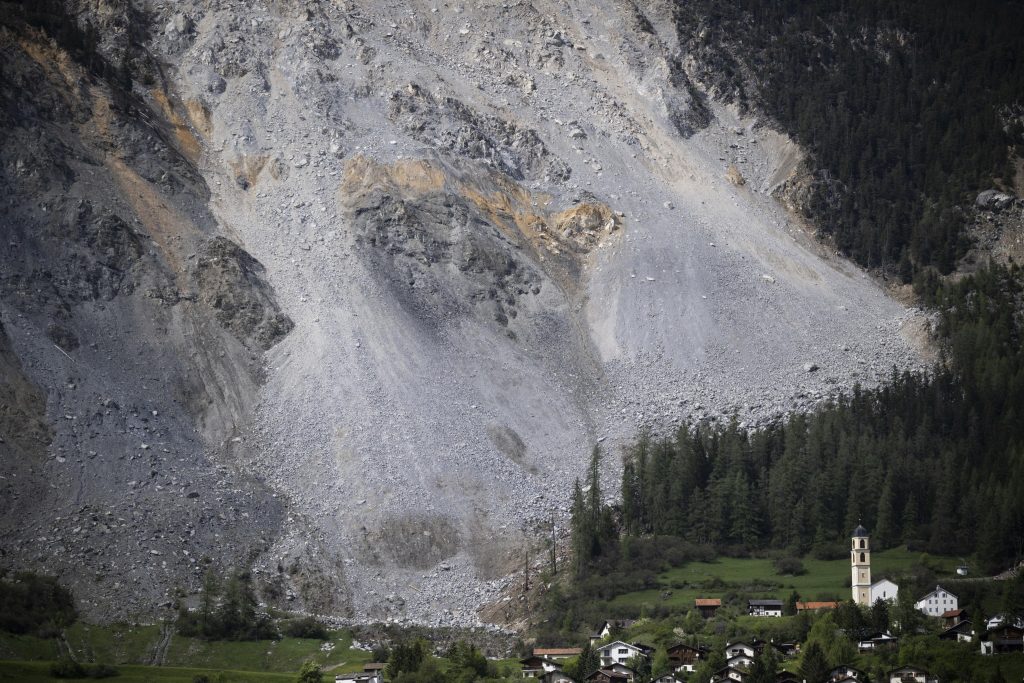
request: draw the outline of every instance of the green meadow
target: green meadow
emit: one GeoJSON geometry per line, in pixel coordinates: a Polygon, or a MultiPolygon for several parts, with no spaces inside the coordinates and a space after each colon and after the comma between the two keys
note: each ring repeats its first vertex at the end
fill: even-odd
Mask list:
{"type": "MultiPolygon", "coordinates": [[[[161,625],[117,625],[97,626],[78,622],[66,630],[66,643],[80,663],[102,663],[116,666],[122,672],[117,681],[151,680],[188,681],[199,675],[206,675],[213,682],[292,680],[304,661],[311,659],[320,664],[326,672],[360,671],[371,656],[369,652],[352,648],[352,637],[348,631],[331,632],[328,649],[320,640],[292,638],[263,641],[220,641],[212,642],[172,635],[162,656],[162,667],[151,666],[163,640],[161,625]]],[[[0,680],[58,680],[48,677],[49,663],[64,655],[58,640],[0,633],[0,680]]]]}
{"type": "MultiPolygon", "coordinates": [[[[794,589],[805,600],[847,599],[850,595],[850,563],[848,558],[833,560],[803,559],[804,573],[798,576],[779,575],[769,558],[721,558],[712,562],[692,562],[659,574],[659,587],[619,595],[609,601],[609,605],[636,608],[661,606],[683,610],[694,606],[697,597],[721,598],[732,592],[747,592],[752,597],[786,599],[794,589]]],[[[953,578],[958,562],[956,558],[927,556],[900,547],[872,554],[871,560],[873,580],[904,573],[924,558],[939,578],[953,578]]]]}

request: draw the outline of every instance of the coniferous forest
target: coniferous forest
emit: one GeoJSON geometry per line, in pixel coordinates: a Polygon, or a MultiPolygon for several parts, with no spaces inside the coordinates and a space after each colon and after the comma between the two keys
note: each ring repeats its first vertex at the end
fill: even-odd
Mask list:
{"type": "Polygon", "coordinates": [[[963,208],[979,191],[995,184],[1012,185],[1012,153],[1024,140],[1021,94],[1024,90],[1024,54],[1019,28],[1024,25],[1024,5],[1003,0],[981,0],[977,2],[934,2],[926,0],[825,0],[818,2],[747,0],[723,3],[710,0],[675,3],[675,19],[686,51],[698,55],[698,76],[716,95],[768,116],[810,151],[815,172],[805,209],[821,231],[831,235],[840,249],[868,268],[893,267],[906,281],[921,267],[934,266],[944,273],[952,271],[969,246],[963,208]]]}
{"type": "Polygon", "coordinates": [[[855,389],[849,396],[809,414],[793,414],[785,420],[750,433],[736,423],[684,427],[667,438],[640,437],[627,452],[621,481],[621,506],[604,505],[599,472],[602,453],[596,448],[589,469],[572,495],[572,584],[550,591],[541,637],[554,642],[603,615],[592,604],[605,608],[616,595],[658,586],[657,575],[666,568],[725,555],[767,554],[795,561],[804,554],[828,560],[848,557],[849,532],[860,522],[870,529],[875,551],[902,545],[919,552],[962,556],[983,576],[1000,572],[1024,559],[1024,398],[1024,273],[1019,266],[990,264],[972,275],[950,282],[932,274],[917,281],[918,297],[935,308],[944,358],[930,373],[894,373],[889,383],[872,390],[855,389]]]}
{"type": "Polygon", "coordinates": [[[946,339],[950,357],[929,374],[894,373],[889,383],[873,391],[860,390],[811,414],[797,414],[766,428],[749,433],[736,425],[681,428],[672,438],[641,438],[628,452],[623,474],[621,515],[595,511],[596,465],[592,464],[588,490],[575,493],[576,555],[585,561],[598,557],[615,536],[615,528],[628,536],[675,536],[694,544],[740,549],[785,548],[800,554],[837,545],[842,554],[850,530],[860,522],[871,528],[877,548],[906,544],[937,553],[974,555],[986,570],[995,571],[1022,557],[1024,541],[1024,421],[1018,411],[1024,404],[1024,365],[1021,268],[992,265],[954,284],[923,283],[922,296],[938,306],[940,334],[946,339]]]}
{"type": "MultiPolygon", "coordinates": [[[[770,545],[803,552],[841,541],[860,520],[871,528],[880,546],[906,543],[942,553],[972,554],[992,571],[1022,557],[1024,541],[1024,354],[1021,349],[1023,272],[1017,265],[990,265],[965,278],[947,277],[970,244],[964,226],[965,209],[979,189],[1012,182],[1014,160],[1023,139],[1020,96],[1024,89],[1024,5],[996,0],[974,3],[868,0],[807,3],[742,0],[734,3],[678,2],[674,12],[680,35],[692,37],[687,49],[702,56],[700,77],[715,94],[770,117],[809,149],[816,174],[808,213],[842,248],[864,266],[896,270],[913,285],[920,302],[936,310],[942,359],[930,373],[894,373],[885,387],[860,390],[809,415],[797,415],[751,434],[735,425],[684,428],[667,440],[642,437],[627,455],[622,486],[621,532],[634,536],[671,536],[697,544],[755,549],[770,545]]],[[[577,551],[592,559],[609,533],[607,520],[591,520],[577,551]]]]}
{"type": "Polygon", "coordinates": [[[685,427],[667,439],[642,436],[626,455],[621,510],[604,509],[598,502],[596,463],[573,501],[573,536],[577,583],[614,578],[627,556],[688,561],[706,552],[786,549],[795,555],[843,553],[850,529],[863,522],[880,548],[904,544],[932,552],[972,556],[986,572],[1004,569],[1024,556],[1024,354],[1022,344],[1024,274],[1019,266],[991,264],[963,278],[956,271],[971,242],[965,224],[975,194],[988,187],[1010,188],[1023,137],[1021,94],[1024,90],[1024,6],[1012,2],[934,3],[911,0],[828,0],[814,4],[757,0],[720,3],[699,0],[675,5],[675,19],[706,88],[748,111],[767,116],[809,150],[813,179],[805,211],[839,248],[866,267],[894,272],[913,286],[920,302],[936,311],[941,360],[927,373],[896,372],[880,389],[861,389],[808,415],[796,414],[752,433],[736,424],[685,427]],[[631,539],[626,553],[619,539],[631,539]]]}

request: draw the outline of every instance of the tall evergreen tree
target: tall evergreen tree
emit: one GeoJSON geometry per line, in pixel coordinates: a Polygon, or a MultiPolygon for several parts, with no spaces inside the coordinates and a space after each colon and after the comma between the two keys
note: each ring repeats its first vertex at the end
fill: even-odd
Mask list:
{"type": "Polygon", "coordinates": [[[815,641],[809,644],[804,651],[799,669],[799,673],[801,677],[807,683],[824,683],[828,676],[830,669],[824,652],[818,643],[815,641]]]}

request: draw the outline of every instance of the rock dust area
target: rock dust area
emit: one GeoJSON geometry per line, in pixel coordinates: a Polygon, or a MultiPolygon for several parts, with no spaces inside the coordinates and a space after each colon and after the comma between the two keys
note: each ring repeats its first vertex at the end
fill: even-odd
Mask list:
{"type": "MultiPolygon", "coordinates": [[[[801,150],[770,127],[705,98],[689,79],[667,2],[637,4],[624,0],[558,3],[543,0],[478,3],[347,1],[280,2],[147,2],[152,51],[166,70],[170,110],[197,139],[196,182],[209,192],[210,236],[193,265],[163,269],[187,274],[218,335],[247,340],[216,358],[259,365],[229,416],[217,415],[218,429],[185,434],[202,409],[182,403],[165,419],[165,401],[144,419],[153,431],[179,419],[181,437],[163,463],[189,452],[227,510],[257,526],[239,533],[267,600],[339,618],[448,626],[476,625],[481,608],[506,595],[527,551],[547,535],[551,520],[564,533],[571,484],[583,472],[595,442],[605,448],[608,496],[616,491],[620,450],[642,430],[737,418],[748,427],[813,406],[857,384],[869,386],[923,362],[913,336],[924,316],[895,302],[866,274],[817,245],[773,196],[800,168],[801,150]],[[237,303],[225,314],[211,288],[227,279],[237,303]]],[[[25,334],[14,343],[37,385],[55,387],[65,377],[46,374],[57,352],[32,343],[25,334]]],[[[94,512],[75,512],[134,541],[140,537],[123,510],[94,512]]],[[[47,409],[60,443],[75,444],[52,393],[47,409]]],[[[198,572],[183,565],[152,586],[197,585],[198,572]]],[[[187,366],[170,375],[218,378],[227,387],[230,375],[187,366]]],[[[155,543],[124,549],[124,558],[142,558],[155,543]]],[[[146,486],[158,507],[158,467],[146,486]]],[[[198,353],[184,342],[176,358],[198,353]]],[[[18,311],[5,304],[5,326],[18,311]]],[[[178,521],[204,529],[207,519],[178,521]]]]}

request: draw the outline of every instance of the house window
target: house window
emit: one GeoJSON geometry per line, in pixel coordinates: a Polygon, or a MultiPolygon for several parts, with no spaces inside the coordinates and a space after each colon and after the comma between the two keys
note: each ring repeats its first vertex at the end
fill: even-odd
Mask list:
{"type": "Polygon", "coordinates": [[[617,653],[621,655],[628,654],[628,649],[624,648],[619,648],[617,653]]]}

